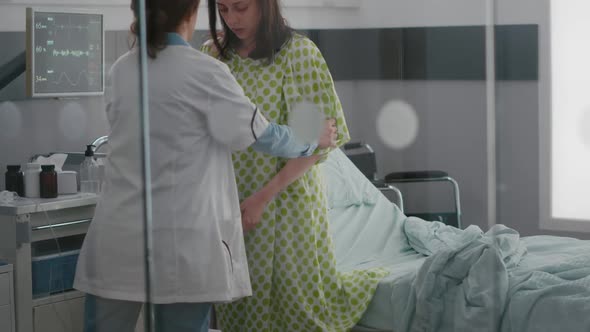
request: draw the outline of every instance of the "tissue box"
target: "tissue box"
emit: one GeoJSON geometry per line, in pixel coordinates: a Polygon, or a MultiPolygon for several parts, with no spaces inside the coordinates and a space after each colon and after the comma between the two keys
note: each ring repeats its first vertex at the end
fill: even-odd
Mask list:
{"type": "Polygon", "coordinates": [[[58,192],[61,196],[61,194],[77,194],[77,173],[74,171],[58,171],[58,192]]]}

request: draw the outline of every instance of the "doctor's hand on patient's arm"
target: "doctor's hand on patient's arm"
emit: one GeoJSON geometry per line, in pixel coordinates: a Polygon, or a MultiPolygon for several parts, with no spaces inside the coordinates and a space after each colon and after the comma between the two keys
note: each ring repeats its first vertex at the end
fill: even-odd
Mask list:
{"type": "Polygon", "coordinates": [[[318,141],[318,148],[323,149],[328,148],[332,148],[336,147],[337,140],[338,136],[336,124],[336,119],[332,118],[325,121],[323,129],[318,141]]]}
{"type": "Polygon", "coordinates": [[[247,198],[242,202],[240,206],[242,218],[242,224],[244,232],[252,231],[260,222],[263,213],[269,201],[262,192],[257,192],[247,198]]]}

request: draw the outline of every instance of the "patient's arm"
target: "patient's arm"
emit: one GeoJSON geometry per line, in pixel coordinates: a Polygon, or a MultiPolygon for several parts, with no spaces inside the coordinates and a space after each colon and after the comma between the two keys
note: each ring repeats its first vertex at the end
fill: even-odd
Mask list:
{"type": "Polygon", "coordinates": [[[283,168],[259,191],[244,200],[241,205],[242,216],[242,220],[244,231],[253,230],[260,221],[263,212],[267,205],[275,195],[282,191],[293,182],[304,174],[315,164],[322,158],[322,155],[313,155],[313,156],[294,159],[289,160],[283,168]]]}

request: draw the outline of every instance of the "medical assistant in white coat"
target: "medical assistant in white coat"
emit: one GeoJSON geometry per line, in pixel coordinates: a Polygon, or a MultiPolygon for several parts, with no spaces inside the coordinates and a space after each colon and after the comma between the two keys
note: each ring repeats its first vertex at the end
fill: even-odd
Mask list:
{"type": "MultiPolygon", "coordinates": [[[[153,254],[152,303],[227,302],[252,294],[244,246],[239,203],[231,154],[232,150],[242,150],[252,145],[255,149],[287,157],[308,156],[317,146],[296,143],[289,128],[269,123],[246,97],[225,64],[190,47],[177,34],[168,34],[169,44],[148,66],[152,184],[153,206],[153,254]]],[[[78,290],[105,298],[141,302],[146,302],[145,281],[142,193],[143,188],[138,101],[138,53],[132,50],[114,64],[109,75],[112,83],[112,92],[108,100],[107,115],[111,128],[109,139],[111,151],[106,161],[105,183],[89,230],[80,253],[74,286],[78,290]]]]}

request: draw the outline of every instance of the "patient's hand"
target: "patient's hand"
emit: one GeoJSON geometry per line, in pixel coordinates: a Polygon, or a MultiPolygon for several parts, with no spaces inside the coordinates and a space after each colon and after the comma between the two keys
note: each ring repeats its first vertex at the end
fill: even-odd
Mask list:
{"type": "MultiPolygon", "coordinates": [[[[205,46],[209,47],[210,51],[210,55],[215,58],[219,58],[219,50],[213,41],[212,37],[213,37],[210,33],[209,38],[211,38],[205,44],[205,46]]],[[[221,43],[223,39],[225,34],[223,30],[218,30],[217,33],[217,37],[219,42],[221,43]]]]}
{"type": "Polygon", "coordinates": [[[337,140],[338,136],[336,124],[336,119],[332,118],[325,121],[324,124],[323,129],[319,138],[318,143],[318,147],[321,149],[329,148],[333,148],[337,146],[337,140]]]}
{"type": "Polygon", "coordinates": [[[252,230],[259,224],[268,201],[264,199],[263,195],[259,191],[244,200],[240,206],[242,217],[242,222],[244,233],[252,230]]]}

